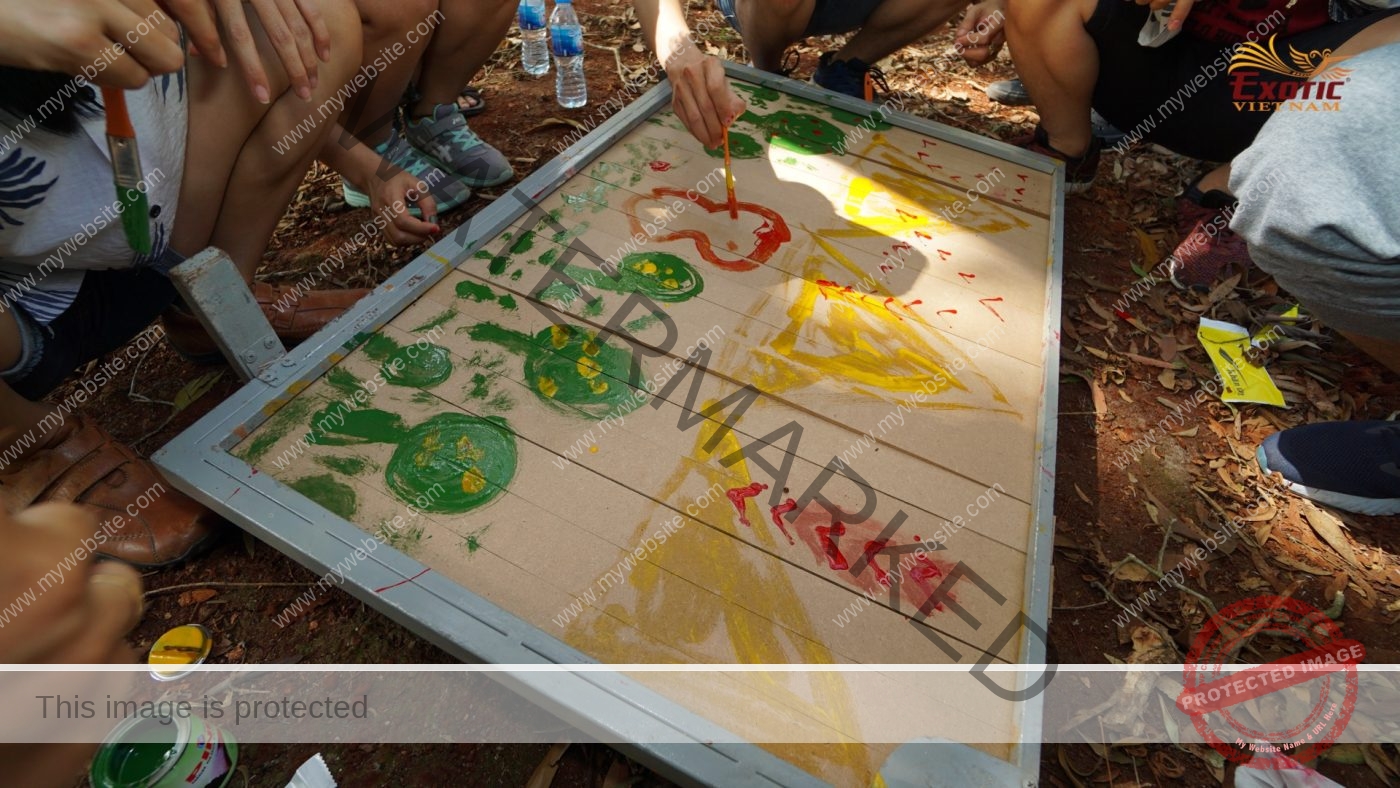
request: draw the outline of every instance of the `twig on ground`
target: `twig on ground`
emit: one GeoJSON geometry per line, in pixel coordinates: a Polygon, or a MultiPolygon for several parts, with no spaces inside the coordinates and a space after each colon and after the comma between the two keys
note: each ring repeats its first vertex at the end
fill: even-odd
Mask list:
{"type": "Polygon", "coordinates": [[[207,588],[263,588],[286,587],[302,587],[313,585],[314,581],[298,582],[231,582],[212,581],[208,582],[188,583],[153,589],[145,592],[144,596],[148,597],[172,593],[178,591],[207,588]]]}

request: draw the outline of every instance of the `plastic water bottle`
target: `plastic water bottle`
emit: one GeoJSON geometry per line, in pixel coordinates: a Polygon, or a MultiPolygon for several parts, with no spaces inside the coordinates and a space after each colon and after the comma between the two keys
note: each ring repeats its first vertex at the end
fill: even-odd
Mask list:
{"type": "Polygon", "coordinates": [[[523,69],[530,75],[537,76],[547,73],[550,68],[546,26],[545,0],[520,0],[517,17],[522,39],[521,61],[523,69]]]}
{"type": "Polygon", "coordinates": [[[584,72],[582,30],[571,0],[557,0],[549,21],[549,34],[556,67],[556,96],[559,104],[566,108],[576,108],[587,104],[587,86],[584,72]]]}

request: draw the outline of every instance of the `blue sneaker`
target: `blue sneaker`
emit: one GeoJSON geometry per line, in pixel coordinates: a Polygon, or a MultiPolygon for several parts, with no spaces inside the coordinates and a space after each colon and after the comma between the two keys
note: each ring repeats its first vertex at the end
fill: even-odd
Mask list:
{"type": "MultiPolygon", "coordinates": [[[[391,163],[399,167],[428,185],[439,215],[459,207],[472,197],[471,189],[441,169],[412,146],[400,134],[397,128],[392,128],[389,140],[374,147],[375,151],[391,163]]],[[[363,208],[372,206],[369,195],[359,190],[342,177],[342,189],[345,202],[352,207],[363,208]]],[[[421,210],[411,205],[408,212],[415,217],[421,217],[421,210]]]]}
{"type": "Polygon", "coordinates": [[[1317,502],[1355,513],[1375,516],[1400,514],[1400,422],[1362,421],[1358,422],[1326,422],[1301,426],[1272,435],[1263,442],[1257,452],[1258,463],[1266,474],[1279,473],[1293,492],[1317,502]]]}
{"type": "Polygon", "coordinates": [[[456,104],[439,104],[434,106],[432,116],[419,119],[408,119],[406,130],[407,139],[417,150],[427,156],[438,166],[454,175],[471,187],[488,187],[498,185],[514,177],[513,169],[504,155],[473,132],[456,104]]]}
{"type": "Polygon", "coordinates": [[[890,89],[880,68],[865,63],[857,58],[842,61],[834,60],[834,52],[826,52],[821,55],[818,65],[811,78],[813,83],[828,90],[872,102],[876,99],[875,87],[887,93],[890,89]]]}

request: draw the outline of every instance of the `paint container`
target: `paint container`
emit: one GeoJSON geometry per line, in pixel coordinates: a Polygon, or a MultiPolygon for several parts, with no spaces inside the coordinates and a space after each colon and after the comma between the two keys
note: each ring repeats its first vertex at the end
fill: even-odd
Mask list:
{"type": "Polygon", "coordinates": [[[170,681],[188,675],[209,657],[212,647],[212,638],[205,628],[197,624],[187,624],[167,631],[155,641],[150,650],[147,661],[152,676],[159,681],[170,681]]]}
{"type": "Polygon", "coordinates": [[[92,764],[89,775],[93,788],[220,788],[228,783],[237,762],[237,743],[228,733],[196,716],[185,718],[129,718],[116,727],[99,750],[92,764]]]}

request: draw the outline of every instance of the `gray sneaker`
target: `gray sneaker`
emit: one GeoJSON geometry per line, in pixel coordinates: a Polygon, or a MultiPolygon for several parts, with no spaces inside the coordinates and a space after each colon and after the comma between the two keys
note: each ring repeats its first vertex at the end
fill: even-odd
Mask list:
{"type": "Polygon", "coordinates": [[[434,106],[432,117],[408,120],[406,134],[409,142],[443,169],[455,174],[461,180],[472,187],[486,187],[498,185],[514,177],[513,169],[503,154],[485,142],[469,128],[467,122],[455,104],[439,104],[434,106]]]}
{"type": "MultiPolygon", "coordinates": [[[[383,158],[427,184],[440,215],[460,206],[471,198],[471,190],[458,179],[439,168],[434,162],[414,148],[396,129],[391,129],[390,139],[374,148],[383,158]]],[[[343,197],[348,205],[359,208],[370,207],[371,203],[370,197],[342,178],[343,197]]],[[[410,214],[416,217],[421,216],[421,211],[415,206],[410,206],[410,214]]]]}

